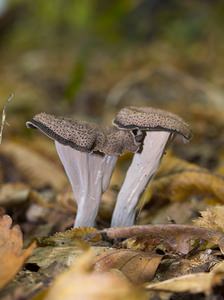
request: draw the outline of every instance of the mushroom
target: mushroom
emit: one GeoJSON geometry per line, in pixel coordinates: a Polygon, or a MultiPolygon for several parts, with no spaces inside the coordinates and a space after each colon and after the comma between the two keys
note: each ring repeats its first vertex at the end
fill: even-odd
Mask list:
{"type": "Polygon", "coordinates": [[[134,139],[133,134],[129,131],[120,130],[114,127],[105,128],[101,128],[95,124],[59,117],[44,113],[40,113],[30,121],[26,123],[28,128],[36,128],[55,141],[56,149],[72,187],[77,205],[77,212],[74,226],[94,226],[95,220],[98,210],[102,194],[108,187],[112,173],[119,155],[125,151],[137,151],[140,144],[134,139]]]}
{"type": "Polygon", "coordinates": [[[141,142],[142,144],[137,153],[135,153],[131,164],[119,193],[112,218],[111,226],[129,226],[133,225],[135,218],[137,204],[140,197],[147,185],[156,173],[168,141],[171,141],[176,134],[183,136],[184,140],[189,140],[191,137],[191,132],[189,126],[178,116],[172,113],[162,110],[149,107],[128,107],[120,110],[113,122],[119,129],[126,130],[131,130],[136,137],[139,143],[141,142]]]}

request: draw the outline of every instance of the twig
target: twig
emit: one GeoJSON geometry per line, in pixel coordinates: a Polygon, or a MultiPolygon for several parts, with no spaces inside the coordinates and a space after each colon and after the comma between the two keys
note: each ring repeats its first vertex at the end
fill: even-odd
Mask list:
{"type": "Polygon", "coordinates": [[[6,108],[9,102],[13,99],[14,95],[15,94],[11,94],[8,98],[5,105],[4,105],[2,113],[1,127],[0,130],[0,144],[2,143],[2,139],[4,126],[6,119],[6,108]]]}

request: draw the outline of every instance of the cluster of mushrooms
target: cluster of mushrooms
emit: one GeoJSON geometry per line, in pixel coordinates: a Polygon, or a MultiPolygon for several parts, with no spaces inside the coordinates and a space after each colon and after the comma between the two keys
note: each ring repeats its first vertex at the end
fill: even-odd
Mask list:
{"type": "Polygon", "coordinates": [[[56,149],[72,187],[75,199],[77,203],[77,212],[74,227],[85,226],[94,226],[102,194],[107,190],[118,156],[128,151],[133,152],[134,156],[117,198],[116,206],[113,213],[111,227],[130,226],[134,224],[138,200],[148,184],[155,174],[167,145],[176,135],[181,135],[185,141],[191,139],[191,131],[188,124],[185,123],[182,118],[172,113],[159,109],[148,107],[125,107],[118,112],[113,122],[113,126],[104,128],[92,123],[59,117],[44,113],[37,114],[32,120],[26,123],[28,128],[33,128],[38,129],[46,135],[55,141],[56,149]]]}

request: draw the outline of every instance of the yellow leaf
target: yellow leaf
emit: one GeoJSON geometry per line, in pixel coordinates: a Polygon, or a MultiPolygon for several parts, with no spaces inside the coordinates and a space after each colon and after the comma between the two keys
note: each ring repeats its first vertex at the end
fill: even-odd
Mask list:
{"type": "Polygon", "coordinates": [[[198,226],[216,230],[224,232],[224,218],[223,220],[224,212],[224,206],[219,205],[212,207],[211,207],[206,210],[206,211],[200,211],[201,217],[197,218],[198,219],[193,220],[193,223],[198,226]]]}
{"type": "Polygon", "coordinates": [[[186,200],[190,196],[195,195],[206,196],[210,196],[214,197],[217,201],[222,202],[224,201],[224,178],[219,175],[210,173],[208,170],[174,157],[168,156],[162,164],[160,169],[155,180],[153,181],[151,186],[154,197],[158,197],[164,199],[168,199],[172,201],[179,201],[186,200]]]}
{"type": "Polygon", "coordinates": [[[196,274],[191,274],[173,278],[165,281],[153,284],[149,284],[145,286],[147,290],[154,291],[159,291],[177,293],[189,292],[192,293],[210,293],[212,288],[212,284],[213,276],[215,276],[211,273],[198,273],[196,274]]]}

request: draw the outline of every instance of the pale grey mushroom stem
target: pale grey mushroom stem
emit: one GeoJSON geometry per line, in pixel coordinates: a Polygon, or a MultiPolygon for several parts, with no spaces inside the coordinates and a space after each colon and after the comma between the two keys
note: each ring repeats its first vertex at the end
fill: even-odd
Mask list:
{"type": "Polygon", "coordinates": [[[155,174],[157,170],[164,152],[167,143],[172,133],[165,131],[148,131],[145,136],[143,149],[141,153],[136,153],[133,158],[132,162],[127,172],[125,179],[118,196],[115,208],[113,213],[111,226],[113,227],[130,226],[134,224],[135,217],[136,211],[136,207],[138,203],[139,198],[144,191],[147,185],[152,178],[155,174]]]}
{"type": "Polygon", "coordinates": [[[117,156],[102,155],[91,153],[81,152],[68,146],[64,146],[55,140],[56,149],[71,184],[77,205],[77,215],[74,223],[74,227],[85,226],[94,226],[102,194],[108,188],[111,176],[117,160],[117,156]]]}

